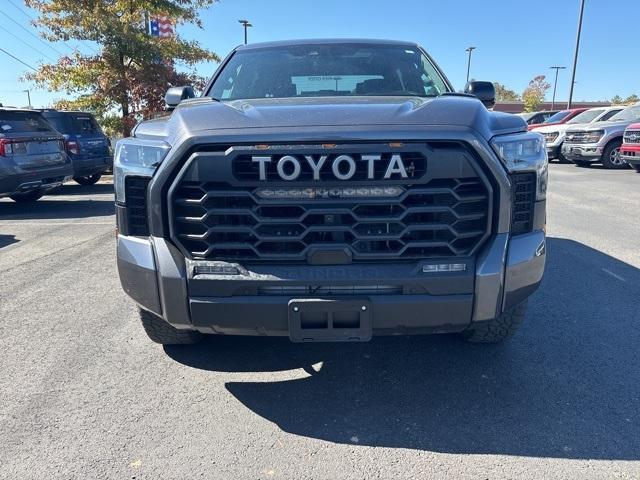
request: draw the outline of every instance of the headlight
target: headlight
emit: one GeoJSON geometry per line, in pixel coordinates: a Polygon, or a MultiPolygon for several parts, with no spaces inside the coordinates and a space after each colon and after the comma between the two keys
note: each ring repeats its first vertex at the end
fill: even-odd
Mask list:
{"type": "Polygon", "coordinates": [[[597,130],[593,131],[587,131],[584,137],[584,143],[596,143],[600,141],[604,134],[604,130],[597,130]]]}
{"type": "Polygon", "coordinates": [[[125,180],[126,176],[140,176],[151,177],[157,168],[166,156],[170,148],[165,142],[153,140],[145,140],[133,138],[126,138],[117,142],[115,150],[114,163],[114,169],[115,197],[117,202],[125,203],[125,180]]]}
{"type": "Polygon", "coordinates": [[[514,172],[531,171],[535,172],[537,177],[536,188],[536,200],[543,200],[546,196],[548,169],[548,161],[544,138],[541,134],[533,132],[526,133],[522,133],[497,136],[492,139],[491,144],[506,168],[510,173],[514,172]]]}
{"type": "Polygon", "coordinates": [[[559,134],[559,132],[551,132],[547,133],[543,133],[543,135],[547,143],[552,143],[558,138],[559,134]]]}

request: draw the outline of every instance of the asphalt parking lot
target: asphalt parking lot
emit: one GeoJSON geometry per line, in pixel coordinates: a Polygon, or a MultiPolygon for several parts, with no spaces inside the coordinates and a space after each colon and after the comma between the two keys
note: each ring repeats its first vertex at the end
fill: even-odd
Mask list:
{"type": "Polygon", "coordinates": [[[467,345],[450,336],[378,338],[367,344],[294,345],[283,339],[213,337],[194,347],[162,347],[151,343],[141,329],[133,303],[122,293],[116,272],[112,185],[102,183],[89,188],[71,184],[31,206],[0,199],[0,479],[77,478],[251,478],[255,479],[380,478],[640,478],[640,175],[631,172],[551,164],[548,203],[548,265],[543,285],[531,300],[525,325],[516,337],[502,346],[467,345]]]}

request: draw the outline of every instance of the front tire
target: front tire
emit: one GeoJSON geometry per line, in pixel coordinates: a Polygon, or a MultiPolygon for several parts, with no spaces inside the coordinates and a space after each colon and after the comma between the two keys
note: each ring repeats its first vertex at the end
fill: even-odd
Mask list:
{"type": "Polygon", "coordinates": [[[461,334],[466,341],[473,343],[500,343],[515,333],[523,322],[526,313],[527,305],[527,300],[491,320],[487,321],[479,322],[466,330],[461,334]]]}
{"type": "Polygon", "coordinates": [[[621,169],[628,168],[628,164],[620,157],[620,149],[622,142],[619,140],[610,142],[605,148],[602,155],[602,162],[603,166],[607,169],[621,169]]]}
{"type": "Polygon", "coordinates": [[[557,157],[559,163],[564,164],[568,164],[573,163],[569,160],[560,152],[557,157]]]}
{"type": "Polygon", "coordinates": [[[640,173],[640,164],[635,164],[632,166],[634,170],[638,173],[640,173]]]}
{"type": "Polygon", "coordinates": [[[139,314],[144,329],[147,335],[153,342],[164,345],[177,345],[194,344],[200,341],[204,335],[199,332],[188,330],[180,330],[173,327],[163,319],[147,311],[140,309],[139,314]]]}
{"type": "Polygon", "coordinates": [[[73,180],[77,182],[79,184],[85,186],[93,185],[99,181],[101,177],[101,174],[95,174],[86,176],[78,177],[73,177],[73,180]]]}
{"type": "Polygon", "coordinates": [[[37,189],[28,192],[22,193],[17,193],[9,196],[10,198],[16,202],[21,203],[29,203],[34,202],[41,198],[45,193],[45,191],[41,189],[37,189]]]}

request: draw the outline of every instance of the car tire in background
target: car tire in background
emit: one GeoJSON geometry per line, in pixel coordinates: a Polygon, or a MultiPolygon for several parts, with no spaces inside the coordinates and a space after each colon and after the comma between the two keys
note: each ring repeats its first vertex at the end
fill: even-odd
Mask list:
{"type": "Polygon", "coordinates": [[[561,149],[559,149],[558,152],[557,159],[559,163],[564,164],[568,164],[573,163],[565,157],[561,152],[561,149]]]}
{"type": "Polygon", "coordinates": [[[96,183],[100,180],[101,176],[101,174],[96,174],[92,175],[79,177],[73,177],[73,180],[77,182],[78,184],[86,186],[95,184],[96,183]]]}
{"type": "Polygon", "coordinates": [[[576,166],[583,168],[589,168],[591,164],[590,162],[582,161],[578,160],[574,160],[573,163],[575,163],[576,166]]]}
{"type": "Polygon", "coordinates": [[[631,167],[638,173],[640,173],[640,164],[636,164],[631,167]]]}
{"type": "Polygon", "coordinates": [[[479,322],[461,333],[465,340],[472,343],[498,343],[513,335],[522,323],[525,317],[527,306],[527,300],[505,312],[493,319],[488,321],[479,322]]]}
{"type": "Polygon", "coordinates": [[[41,198],[45,194],[45,190],[40,189],[36,189],[28,192],[22,193],[17,193],[9,196],[10,198],[16,202],[21,203],[25,203],[34,202],[41,198]]]}
{"type": "Polygon", "coordinates": [[[628,168],[628,164],[620,158],[620,148],[622,144],[622,140],[614,140],[609,143],[605,148],[602,155],[602,162],[603,166],[607,169],[621,169],[628,168]]]}
{"type": "Polygon", "coordinates": [[[162,318],[157,316],[150,312],[140,309],[139,314],[144,329],[147,335],[153,342],[165,345],[194,344],[200,341],[204,335],[200,332],[187,330],[180,330],[173,327],[162,318]]]}

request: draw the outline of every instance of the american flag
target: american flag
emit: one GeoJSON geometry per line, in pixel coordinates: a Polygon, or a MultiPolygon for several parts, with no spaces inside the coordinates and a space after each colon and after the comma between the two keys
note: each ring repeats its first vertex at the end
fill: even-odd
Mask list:
{"type": "Polygon", "coordinates": [[[160,37],[160,38],[167,37],[171,37],[174,35],[173,22],[169,17],[165,16],[158,16],[156,17],[151,17],[149,24],[149,28],[151,36],[160,37]]]}

